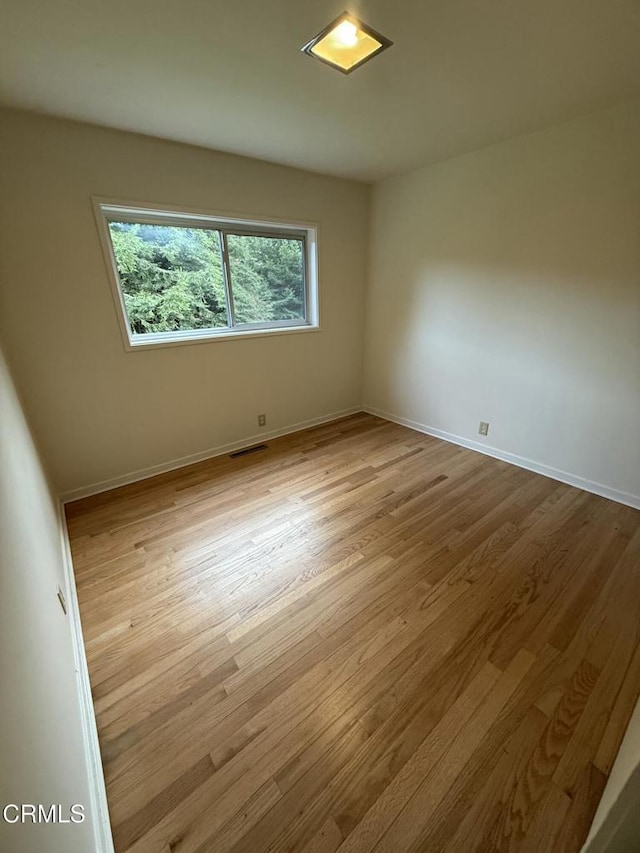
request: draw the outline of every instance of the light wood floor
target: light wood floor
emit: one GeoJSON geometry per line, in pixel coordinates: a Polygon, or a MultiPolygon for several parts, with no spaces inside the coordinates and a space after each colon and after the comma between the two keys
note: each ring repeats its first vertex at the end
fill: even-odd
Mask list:
{"type": "Polygon", "coordinates": [[[178,853],[286,851],[430,851],[579,851],[640,688],[640,512],[364,414],[271,442],[268,451],[241,458],[212,460],[66,507],[117,853],[178,853]]]}

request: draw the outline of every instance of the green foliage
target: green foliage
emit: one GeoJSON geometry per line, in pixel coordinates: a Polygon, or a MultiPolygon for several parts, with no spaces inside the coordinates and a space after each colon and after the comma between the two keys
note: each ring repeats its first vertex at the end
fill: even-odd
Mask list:
{"type": "Polygon", "coordinates": [[[176,227],[122,223],[110,223],[110,230],[129,322],[133,332],[139,334],[180,330],[212,328],[226,325],[226,307],[220,248],[217,232],[176,227]]]}
{"type": "MultiPolygon", "coordinates": [[[[227,326],[227,311],[220,239],[218,231],[168,226],[110,222],[109,226],[130,327],[135,334],[222,327],[227,326]]],[[[303,255],[301,242],[293,239],[228,234],[228,241],[235,319],[238,324],[302,318],[304,314],[303,255]]]]}
{"type": "Polygon", "coordinates": [[[296,240],[256,236],[243,236],[229,234],[228,241],[236,323],[247,323],[300,318],[304,315],[303,265],[302,244],[296,240]]]}

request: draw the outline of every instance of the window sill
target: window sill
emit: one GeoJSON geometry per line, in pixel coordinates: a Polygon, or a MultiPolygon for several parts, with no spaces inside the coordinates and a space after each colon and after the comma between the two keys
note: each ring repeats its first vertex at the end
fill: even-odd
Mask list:
{"type": "Polygon", "coordinates": [[[296,334],[321,331],[319,325],[304,324],[306,325],[257,329],[237,330],[227,330],[212,332],[208,334],[188,333],[172,333],[166,336],[156,335],[149,335],[149,340],[133,339],[129,338],[125,343],[125,350],[130,351],[136,351],[159,348],[209,343],[232,340],[296,334]]]}

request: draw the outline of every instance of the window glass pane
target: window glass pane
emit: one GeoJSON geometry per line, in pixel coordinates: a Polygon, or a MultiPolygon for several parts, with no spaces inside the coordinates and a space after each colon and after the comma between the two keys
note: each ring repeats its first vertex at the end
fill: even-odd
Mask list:
{"type": "Polygon", "coordinates": [[[304,273],[304,246],[302,240],[290,238],[254,236],[228,234],[227,238],[235,319],[236,324],[259,323],[274,321],[305,319],[304,273]]]}
{"type": "Polygon", "coordinates": [[[227,326],[227,312],[219,232],[214,230],[147,224],[108,222],[130,329],[135,334],[207,329],[227,326]]]}

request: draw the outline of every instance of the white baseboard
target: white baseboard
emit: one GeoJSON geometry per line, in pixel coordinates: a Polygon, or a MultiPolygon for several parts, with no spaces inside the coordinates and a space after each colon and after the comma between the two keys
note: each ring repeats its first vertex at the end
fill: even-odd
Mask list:
{"type": "Polygon", "coordinates": [[[365,405],[362,410],[378,417],[410,428],[420,432],[501,460],[561,482],[640,510],[640,496],[633,495],[589,480],[581,477],[497,448],[450,433],[365,405]]]}
{"type": "Polygon", "coordinates": [[[65,515],[62,502],[58,503],[63,561],[65,570],[67,610],[69,616],[81,718],[83,745],[86,759],[91,801],[90,808],[94,838],[94,853],[115,853],[109,817],[105,783],[99,744],[97,728],[80,617],[78,600],[65,515]]]}
{"type": "Polygon", "coordinates": [[[100,493],[115,488],[142,480],[192,464],[233,452],[239,449],[326,423],[364,411],[361,405],[321,416],[267,432],[263,432],[242,438],[233,442],[146,468],[137,470],[121,476],[62,493],[59,498],[63,504],[100,493]]]}

